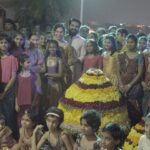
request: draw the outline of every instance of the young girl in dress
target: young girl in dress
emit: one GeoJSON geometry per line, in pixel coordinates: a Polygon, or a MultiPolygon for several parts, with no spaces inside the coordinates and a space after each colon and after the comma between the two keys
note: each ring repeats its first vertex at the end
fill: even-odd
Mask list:
{"type": "Polygon", "coordinates": [[[117,57],[118,53],[116,51],[116,42],[115,38],[111,35],[108,34],[104,36],[103,41],[103,45],[104,51],[102,55],[103,57],[103,71],[105,75],[109,78],[114,86],[118,87],[117,69],[117,57]]]}
{"type": "MultiPolygon", "coordinates": [[[[60,126],[64,119],[64,115],[63,111],[59,109],[56,107],[52,107],[50,108],[49,108],[46,114],[46,122],[48,130],[42,137],[38,143],[37,146],[35,146],[33,150],[39,150],[41,147],[45,142],[46,141],[48,141],[49,145],[49,149],[52,150],[71,150],[73,149],[70,136],[65,133],[60,127],[60,126]]],[[[37,126],[37,132],[38,130],[39,129],[41,129],[41,126],[39,126],[39,128],[37,126]]],[[[37,135],[35,131],[33,136],[37,135]]],[[[35,143],[35,139],[34,142],[35,143]]],[[[35,145],[37,144],[33,144],[35,145]]]]}
{"type": "Polygon", "coordinates": [[[96,42],[92,40],[88,40],[86,44],[86,56],[84,58],[83,68],[83,72],[87,71],[90,67],[91,68],[102,69],[103,64],[101,63],[103,63],[102,58],[102,56],[98,55],[98,46],[96,42]]]}
{"type": "Polygon", "coordinates": [[[35,75],[35,74],[30,71],[30,65],[29,56],[25,54],[21,54],[19,58],[19,64],[20,68],[19,73],[17,79],[17,84],[16,101],[16,110],[18,113],[18,124],[19,124],[21,117],[26,109],[30,107],[30,106],[35,107],[37,107],[37,99],[39,94],[41,94],[41,89],[40,85],[37,84],[40,83],[36,80],[38,80],[35,75]]]}
{"type": "Polygon", "coordinates": [[[0,149],[4,150],[2,149],[10,150],[8,149],[13,147],[12,146],[17,142],[13,139],[12,135],[12,132],[10,128],[6,126],[5,117],[2,115],[0,115],[0,149]]]}
{"type": "Polygon", "coordinates": [[[74,150],[100,150],[100,139],[96,134],[96,133],[98,130],[101,123],[100,115],[97,111],[93,110],[89,110],[83,114],[80,119],[81,128],[81,132],[82,132],[77,138],[76,143],[74,145],[74,150]]]}
{"type": "Polygon", "coordinates": [[[30,68],[33,73],[34,71],[37,75],[39,73],[40,67],[43,63],[44,62],[44,58],[42,53],[40,52],[39,47],[39,37],[37,35],[33,34],[32,34],[30,38],[30,44],[29,49],[27,54],[29,55],[30,63],[31,68],[30,68]]]}
{"type": "Polygon", "coordinates": [[[43,66],[42,71],[45,72],[44,75],[45,76],[47,80],[45,81],[46,87],[47,88],[43,90],[47,91],[43,94],[47,97],[43,98],[47,101],[45,103],[46,109],[52,106],[57,106],[59,98],[61,97],[62,93],[61,81],[62,79],[62,60],[59,56],[59,49],[57,41],[53,40],[50,40],[48,44],[48,55],[45,60],[45,64],[43,66]]]}
{"type": "Polygon", "coordinates": [[[138,144],[138,150],[149,150],[150,148],[150,112],[145,118],[145,134],[141,136],[141,137],[138,144]]]}
{"type": "Polygon", "coordinates": [[[137,49],[137,39],[135,35],[130,34],[127,38],[127,45],[128,51],[119,54],[117,59],[118,77],[119,85],[119,89],[125,97],[127,101],[127,105],[129,117],[131,121],[131,125],[134,125],[141,120],[142,114],[142,94],[143,94],[141,85],[141,81],[143,73],[144,63],[143,54],[138,52],[137,49]]]}
{"type": "MultiPolygon", "coordinates": [[[[39,129],[37,133],[36,131],[36,136],[35,134],[33,138],[33,136],[34,130],[38,130],[36,128],[36,126],[38,122],[38,116],[39,118],[37,111],[35,111],[35,109],[30,108],[26,110],[25,111],[22,117],[21,122],[21,127],[19,133],[20,131],[20,136],[18,144],[16,144],[13,148],[13,150],[33,150],[34,148],[33,144],[32,143],[33,139],[36,138],[36,139],[34,140],[39,141],[39,139],[40,139],[42,135],[42,131],[40,130],[39,129]]],[[[40,125],[39,124],[38,128],[42,128],[44,126],[40,125]]]]}
{"type": "Polygon", "coordinates": [[[109,123],[102,129],[101,138],[101,150],[119,150],[121,147],[124,141],[125,137],[124,131],[123,131],[119,125],[113,123],[109,123]]]}
{"type": "Polygon", "coordinates": [[[0,78],[1,76],[0,83],[0,113],[4,115],[6,118],[6,124],[14,131],[12,132],[16,132],[16,122],[15,117],[16,119],[15,112],[15,91],[14,84],[16,77],[17,70],[18,68],[18,64],[17,59],[13,56],[9,54],[10,46],[11,41],[9,37],[3,34],[1,34],[0,37],[0,54],[1,52],[0,61],[0,78]]]}
{"type": "MultiPolygon", "coordinates": [[[[33,34],[30,37],[29,41],[30,45],[29,43],[29,49],[27,53],[28,57],[29,55],[30,66],[30,70],[34,73],[35,73],[38,83],[39,86],[41,87],[42,82],[41,84],[40,71],[40,69],[44,62],[44,57],[43,53],[39,50],[39,37],[37,35],[33,34]]],[[[38,100],[40,104],[41,97],[39,95],[38,99],[40,100],[38,100]]]]}

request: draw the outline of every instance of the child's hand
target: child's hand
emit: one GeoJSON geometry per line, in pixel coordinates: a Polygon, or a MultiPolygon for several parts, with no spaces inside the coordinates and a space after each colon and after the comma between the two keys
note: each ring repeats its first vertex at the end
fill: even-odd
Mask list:
{"type": "Polygon", "coordinates": [[[17,104],[15,104],[15,108],[16,112],[19,112],[20,110],[20,106],[17,104]]]}
{"type": "Polygon", "coordinates": [[[42,129],[43,127],[43,125],[37,125],[33,132],[33,136],[34,135],[38,132],[37,131],[42,129]]]}
{"type": "Polygon", "coordinates": [[[5,135],[6,131],[6,127],[4,127],[0,132],[0,138],[1,138],[5,135]]]}

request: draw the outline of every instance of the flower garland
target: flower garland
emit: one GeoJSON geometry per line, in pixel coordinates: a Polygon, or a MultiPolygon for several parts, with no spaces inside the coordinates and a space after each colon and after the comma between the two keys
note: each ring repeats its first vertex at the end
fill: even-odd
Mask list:
{"type": "Polygon", "coordinates": [[[103,111],[105,111],[110,110],[115,108],[120,107],[123,105],[125,105],[125,102],[122,100],[121,100],[118,102],[117,102],[114,100],[110,101],[112,102],[103,103],[105,102],[95,101],[92,102],[92,99],[91,102],[84,102],[84,103],[77,101],[72,100],[74,99],[61,98],[60,101],[65,104],[69,105],[73,107],[84,109],[97,109],[103,111]]]}
{"type": "MultiPolygon", "coordinates": [[[[122,107],[120,107],[110,110],[106,111],[96,110],[99,111],[101,114],[101,118],[102,122],[101,123],[101,127],[104,127],[104,125],[111,121],[112,122],[118,123],[126,126],[127,124],[128,126],[128,115],[126,106],[122,107]]],[[[79,120],[80,122],[80,117],[82,113],[83,113],[88,109],[83,108],[83,109],[72,107],[63,103],[60,102],[59,104],[59,108],[63,110],[65,115],[64,121],[66,124],[70,124],[70,123],[75,125],[79,125],[80,124],[79,120]]]]}
{"type": "Polygon", "coordinates": [[[126,140],[123,146],[123,150],[137,150],[138,143],[140,138],[144,133],[144,121],[142,120],[141,122],[137,124],[133,127],[131,129],[129,135],[128,135],[126,140]]]}
{"type": "Polygon", "coordinates": [[[113,100],[119,102],[121,96],[119,92],[118,92],[114,86],[111,86],[107,88],[101,89],[83,89],[79,88],[76,84],[74,84],[66,91],[65,96],[65,98],[69,99],[73,99],[74,101],[85,102],[90,102],[99,101],[105,103],[111,102],[113,100]]]}
{"type": "Polygon", "coordinates": [[[78,86],[79,87],[82,89],[93,89],[102,88],[106,88],[112,86],[112,83],[110,82],[105,82],[105,83],[101,85],[97,85],[96,83],[96,85],[92,84],[90,85],[84,84],[79,81],[76,83],[78,86]]]}

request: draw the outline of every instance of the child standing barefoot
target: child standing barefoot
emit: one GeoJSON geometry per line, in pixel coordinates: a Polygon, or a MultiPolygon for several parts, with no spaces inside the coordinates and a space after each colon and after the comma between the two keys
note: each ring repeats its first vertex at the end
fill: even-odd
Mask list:
{"type": "Polygon", "coordinates": [[[101,144],[101,149],[104,150],[102,149],[107,150],[120,150],[120,148],[122,145],[124,141],[125,135],[123,131],[120,127],[119,125],[113,123],[109,123],[102,129],[101,144]]]}
{"type": "Polygon", "coordinates": [[[80,120],[81,128],[82,133],[78,136],[75,144],[74,145],[74,150],[100,150],[100,139],[96,134],[96,133],[98,130],[101,122],[100,120],[100,116],[98,112],[94,110],[90,110],[86,112],[81,116],[80,120]]]}
{"type": "MultiPolygon", "coordinates": [[[[61,110],[56,107],[52,107],[50,108],[49,108],[46,114],[46,122],[48,129],[48,130],[42,137],[35,148],[32,150],[39,150],[46,140],[47,142],[48,140],[50,150],[72,150],[72,146],[71,141],[69,137],[70,136],[63,132],[63,131],[60,127],[61,123],[62,123],[64,118],[64,114],[62,110],[61,110]]],[[[35,133],[33,136],[35,136],[37,132],[33,132],[35,133]]],[[[36,144],[32,144],[35,145],[36,145],[36,144]]],[[[41,128],[40,126],[39,128],[41,128]]],[[[35,141],[33,142],[35,143],[35,141]]]]}
{"type": "Polygon", "coordinates": [[[150,148],[150,112],[145,118],[145,134],[141,136],[140,141],[139,139],[138,150],[149,150],[150,148]]]}

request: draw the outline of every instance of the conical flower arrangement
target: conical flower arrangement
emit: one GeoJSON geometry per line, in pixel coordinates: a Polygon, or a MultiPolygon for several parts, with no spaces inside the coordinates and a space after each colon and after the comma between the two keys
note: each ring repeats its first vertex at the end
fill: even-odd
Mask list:
{"type": "Polygon", "coordinates": [[[65,115],[64,122],[63,126],[74,131],[78,130],[78,128],[80,124],[80,118],[81,114],[87,110],[91,109],[95,109],[100,112],[101,116],[102,128],[106,123],[111,122],[113,122],[125,125],[128,123],[128,117],[127,110],[125,102],[122,98],[121,95],[115,86],[113,86],[109,79],[105,76],[101,70],[97,69],[91,69],[84,73],[78,81],[70,86],[65,93],[64,97],[61,98],[59,102],[59,106],[57,106],[63,110],[65,115]]]}

